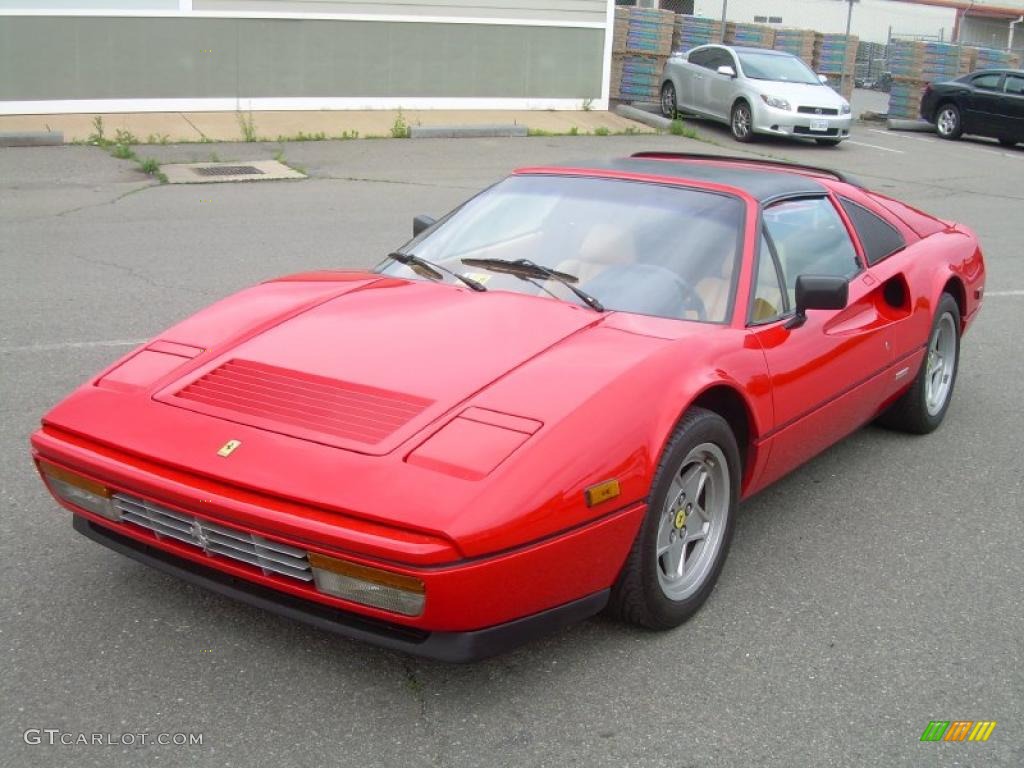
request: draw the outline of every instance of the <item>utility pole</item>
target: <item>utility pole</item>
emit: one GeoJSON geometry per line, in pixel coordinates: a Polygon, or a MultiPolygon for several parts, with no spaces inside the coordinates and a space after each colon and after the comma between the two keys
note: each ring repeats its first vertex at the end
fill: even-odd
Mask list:
{"type": "Polygon", "coordinates": [[[726,26],[727,6],[728,0],[722,0],[721,35],[721,41],[724,45],[726,34],[726,26]]]}
{"type": "MultiPolygon", "coordinates": [[[[849,46],[849,38],[851,31],[853,7],[854,0],[848,0],[848,11],[846,25],[846,33],[847,40],[846,45],[849,46]]],[[[840,92],[841,94],[847,89],[845,88],[848,75],[846,67],[846,60],[845,51],[849,49],[844,49],[843,69],[840,80],[840,92]]]]}

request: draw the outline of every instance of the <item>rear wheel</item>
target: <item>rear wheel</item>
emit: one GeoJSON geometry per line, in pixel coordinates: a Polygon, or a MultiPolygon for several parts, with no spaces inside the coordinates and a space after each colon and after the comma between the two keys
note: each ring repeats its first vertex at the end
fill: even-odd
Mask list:
{"type": "Polygon", "coordinates": [[[952,140],[957,139],[963,134],[960,110],[954,104],[948,103],[942,105],[939,109],[936,116],[936,127],[938,135],[943,138],[952,140]]]}
{"type": "Polygon", "coordinates": [[[661,112],[664,117],[671,119],[676,118],[677,108],[676,91],[674,85],[670,80],[663,84],[661,91],[661,112]]]}
{"type": "Polygon", "coordinates": [[[879,423],[888,427],[918,434],[926,434],[933,431],[941,424],[950,403],[958,371],[960,314],[958,305],[953,297],[944,292],[939,302],[928,343],[925,358],[918,373],[909,390],[879,418],[879,423]]]}
{"type": "Polygon", "coordinates": [[[652,485],[647,513],[622,572],[612,590],[608,610],[621,619],[653,629],[665,629],[677,626],[694,614],[711,593],[725,560],[732,534],[739,492],[740,462],[736,440],[726,421],[716,413],[700,408],[692,408],[683,418],[666,446],[652,485]]]}
{"type": "Polygon", "coordinates": [[[826,146],[834,147],[838,146],[842,141],[838,139],[824,138],[816,138],[815,140],[819,145],[826,146]]]}
{"type": "Polygon", "coordinates": [[[749,105],[744,101],[738,101],[733,107],[731,112],[730,125],[732,134],[737,141],[746,143],[752,141],[754,135],[752,125],[752,114],[749,105]]]}

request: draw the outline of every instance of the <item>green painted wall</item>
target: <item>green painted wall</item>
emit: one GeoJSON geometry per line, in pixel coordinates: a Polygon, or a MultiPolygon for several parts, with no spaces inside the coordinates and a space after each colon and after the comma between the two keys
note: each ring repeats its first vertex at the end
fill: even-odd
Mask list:
{"type": "Polygon", "coordinates": [[[284,97],[437,97],[596,98],[600,96],[604,31],[600,29],[486,25],[305,20],[91,17],[0,17],[0,101],[125,98],[284,97]]]}

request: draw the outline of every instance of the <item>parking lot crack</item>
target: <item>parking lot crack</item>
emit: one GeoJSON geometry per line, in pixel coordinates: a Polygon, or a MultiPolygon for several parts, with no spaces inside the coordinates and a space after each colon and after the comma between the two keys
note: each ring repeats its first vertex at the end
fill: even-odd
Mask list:
{"type": "Polygon", "coordinates": [[[72,208],[57,212],[52,216],[57,217],[61,217],[82,211],[114,204],[127,197],[150,188],[159,185],[151,183],[142,183],[142,184],[109,199],[72,208]]]}

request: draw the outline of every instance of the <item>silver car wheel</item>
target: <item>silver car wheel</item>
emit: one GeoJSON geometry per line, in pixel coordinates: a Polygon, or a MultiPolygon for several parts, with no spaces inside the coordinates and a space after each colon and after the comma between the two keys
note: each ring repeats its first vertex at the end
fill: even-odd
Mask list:
{"type": "Polygon", "coordinates": [[[675,118],[677,110],[676,98],[676,94],[674,86],[672,82],[667,82],[662,86],[661,97],[661,110],[663,116],[671,119],[675,118]]]}
{"type": "Polygon", "coordinates": [[[959,116],[954,108],[947,106],[940,111],[937,118],[936,125],[939,134],[943,137],[952,137],[957,130],[959,123],[959,116]]]}
{"type": "Polygon", "coordinates": [[[702,443],[689,452],[675,474],[663,508],[656,539],[656,557],[658,581],[664,595],[674,601],[686,599],[699,590],[712,569],[722,545],[730,504],[730,481],[728,464],[721,449],[713,443],[702,443]]]}
{"type": "Polygon", "coordinates": [[[750,135],[752,119],[749,108],[745,103],[740,103],[735,106],[732,113],[732,119],[731,126],[734,137],[740,140],[744,140],[750,135]]]}
{"type": "Polygon", "coordinates": [[[947,312],[941,317],[929,343],[926,361],[925,394],[925,402],[929,414],[933,416],[939,413],[945,405],[950,393],[956,364],[957,347],[956,342],[956,331],[954,318],[947,312]]]}

